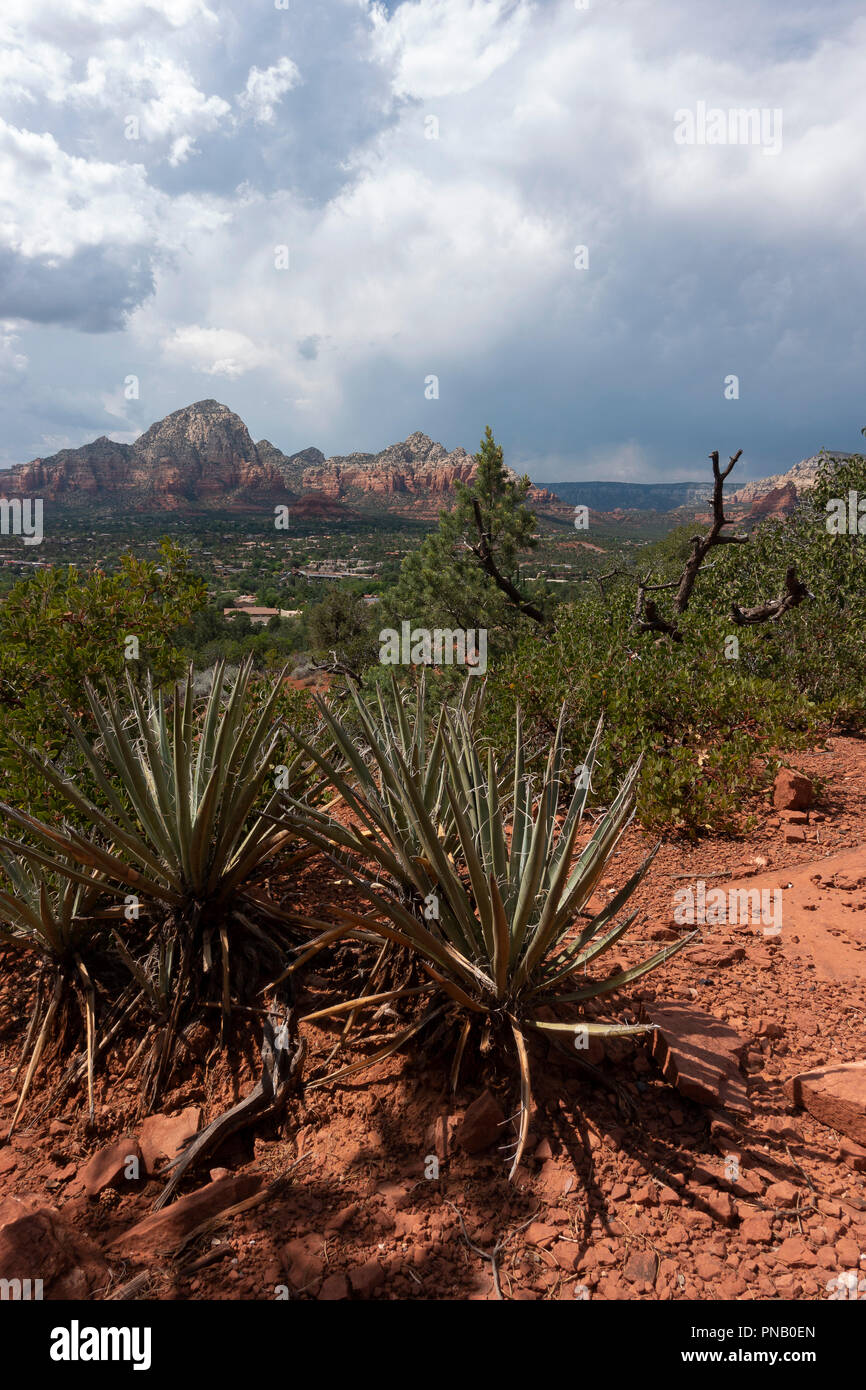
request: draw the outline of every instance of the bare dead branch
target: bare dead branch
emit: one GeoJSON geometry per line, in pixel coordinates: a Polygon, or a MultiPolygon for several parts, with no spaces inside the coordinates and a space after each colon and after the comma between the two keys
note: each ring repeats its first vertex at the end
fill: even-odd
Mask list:
{"type": "MultiPolygon", "coordinates": [[[[699,574],[710,570],[714,566],[705,564],[706,558],[712,548],[719,545],[748,544],[749,536],[728,533],[723,529],[733,524],[724,514],[724,483],[741,456],[743,450],[738,450],[722,468],[718,451],[710,453],[713,473],[712,518],[708,531],[690,538],[691,551],[679,579],[665,584],[650,584],[647,580],[631,575],[638,585],[632,629],[639,632],[658,632],[676,642],[683,640],[675,619],[687,610],[699,574]],[[648,593],[676,588],[673,604],[674,618],[669,620],[663,616],[654,600],[647,598],[648,593]]],[[[731,612],[733,620],[740,625],[754,625],[769,621],[777,621],[789,610],[812,596],[804,583],[797,578],[795,565],[790,565],[786,574],[786,591],[782,596],[745,610],[733,604],[731,612]]],[[[614,570],[599,581],[622,574],[628,571],[614,570]]]]}
{"type": "Polygon", "coordinates": [[[796,566],[792,565],[787,568],[785,579],[786,592],[781,596],[749,609],[741,609],[736,605],[732,605],[731,614],[734,622],[740,625],[754,625],[769,621],[778,621],[786,612],[802,603],[805,599],[814,597],[803,582],[796,577],[796,566]]]}
{"type": "Polygon", "coordinates": [[[718,544],[747,542],[748,537],[723,535],[723,528],[733,523],[724,516],[724,482],[741,456],[743,450],[738,450],[730,459],[725,468],[720,467],[719,453],[716,449],[710,455],[713,471],[712,523],[708,532],[691,538],[692,552],[684,567],[674,601],[674,610],[679,615],[686,611],[696,581],[704,561],[711,548],[718,544]]]}

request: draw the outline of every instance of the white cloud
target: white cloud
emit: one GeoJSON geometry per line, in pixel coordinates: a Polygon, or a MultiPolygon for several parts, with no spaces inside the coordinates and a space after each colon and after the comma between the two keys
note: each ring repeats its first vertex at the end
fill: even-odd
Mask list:
{"type": "Polygon", "coordinates": [[[216,23],[217,15],[203,0],[41,0],[36,14],[32,0],[4,0],[3,23],[11,29],[26,25],[43,25],[48,30],[56,30],[61,23],[80,30],[123,29],[131,22],[141,25],[143,18],[152,18],[163,21],[173,28],[180,28],[198,20],[216,23]]]}
{"type": "Polygon", "coordinates": [[[208,375],[236,378],[267,362],[269,355],[267,350],[242,333],[232,330],[204,328],[194,324],[177,329],[162,341],[163,352],[167,361],[185,366],[208,375]]]}
{"type": "Polygon", "coordinates": [[[33,103],[40,94],[52,101],[62,101],[68,88],[71,59],[59,48],[50,44],[36,42],[23,47],[8,39],[0,49],[0,93],[6,102],[20,100],[33,103]]]}
{"type": "Polygon", "coordinates": [[[0,119],[0,245],[27,257],[69,258],[79,247],[103,244],[131,245],[152,239],[155,229],[154,208],[160,197],[148,186],[146,172],[141,165],[117,165],[66,154],[52,135],[20,130],[0,119]]]}
{"type": "MultiPolygon", "coordinates": [[[[583,463],[634,477],[660,460],[640,430],[669,431],[727,370],[743,372],[743,402],[756,398],[744,356],[767,368],[760,389],[780,392],[768,431],[785,413],[781,398],[816,353],[815,330],[852,349],[843,370],[866,369],[866,339],[856,318],[865,192],[860,174],[866,153],[866,96],[861,82],[866,23],[840,0],[831,38],[815,37],[828,18],[800,0],[786,10],[784,41],[766,2],[733,0],[725,27],[698,15],[691,4],[574,7],[573,0],[408,0],[390,7],[367,0],[318,0],[301,27],[290,14],[248,10],[237,0],[162,3],[6,0],[16,31],[0,66],[8,112],[0,131],[0,272],[19,295],[9,316],[103,331],[127,325],[124,350],[163,394],[195,388],[203,374],[305,414],[304,432],[341,431],[348,447],[365,433],[358,420],[403,412],[416,428],[424,375],[441,377],[440,417],[450,409],[466,444],[463,415],[511,413],[524,454],[565,461],[579,433],[583,463]],[[701,101],[725,107],[782,106],[785,143],[775,160],[755,149],[676,146],[673,112],[701,101]],[[302,81],[306,84],[287,122],[279,102],[302,81]],[[275,270],[274,246],[290,245],[291,270],[275,270]],[[140,141],[122,138],[126,114],[140,119],[140,141]],[[439,119],[439,139],[425,139],[424,117],[431,110],[439,119]],[[589,246],[589,272],[572,265],[575,245],[589,246]],[[51,271],[30,289],[21,266],[51,271]],[[104,302],[85,320],[79,306],[100,293],[104,302]],[[621,427],[600,418],[625,401],[621,427]],[[333,116],[349,112],[334,136],[333,116]]],[[[109,374],[91,341],[69,371],[109,374]]],[[[107,384],[90,380],[88,401],[103,401],[107,384]]]]}
{"type": "Polygon", "coordinates": [[[393,69],[392,85],[396,95],[426,99],[464,92],[484,82],[518,52],[527,30],[532,7],[523,0],[405,0],[389,15],[383,4],[371,5],[375,53],[393,69]]]}
{"type": "Polygon", "coordinates": [[[29,363],[27,355],[19,351],[16,345],[19,340],[19,336],[12,326],[4,323],[0,325],[0,381],[8,382],[20,378],[27,370],[29,363]]]}
{"type": "Polygon", "coordinates": [[[283,56],[274,64],[263,70],[254,66],[249,71],[245,88],[238,99],[239,105],[250,112],[258,124],[271,124],[275,119],[277,106],[283,95],[297,86],[300,81],[300,73],[294,62],[288,56],[283,56]]]}

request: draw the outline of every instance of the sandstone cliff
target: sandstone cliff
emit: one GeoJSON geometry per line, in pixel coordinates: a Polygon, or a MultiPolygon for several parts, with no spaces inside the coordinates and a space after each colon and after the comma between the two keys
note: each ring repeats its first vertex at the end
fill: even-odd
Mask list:
{"type": "MultiPolygon", "coordinates": [[[[194,403],[151,425],[131,446],[102,437],[89,444],[13,467],[0,481],[8,495],[38,495],[67,507],[137,511],[230,510],[256,509],[281,502],[298,506],[298,493],[304,498],[301,514],[335,520],[374,510],[431,519],[454,502],[456,483],[470,483],[478,465],[462,446],[450,451],[419,431],[377,453],[358,452],[329,458],[312,445],[287,456],[267,439],[254,443],[244,422],[223,404],[211,399],[194,403]]],[[[548,489],[532,487],[529,505],[563,510],[560,500],[548,489]]]]}
{"type": "MultiPolygon", "coordinates": [[[[792,485],[798,495],[810,490],[814,487],[824,454],[817,454],[799,462],[784,474],[774,475],[747,483],[737,490],[730,493],[728,502],[744,504],[752,503],[774,491],[792,485]]],[[[852,456],[842,452],[828,451],[829,458],[838,462],[843,462],[852,456]]]]}
{"type": "MultiPolygon", "coordinates": [[[[325,459],[318,449],[308,448],[290,456],[280,455],[267,440],[258,445],[281,470],[288,484],[367,509],[375,502],[394,512],[434,517],[454,500],[456,483],[470,483],[477,468],[475,458],[460,446],[450,452],[421,432],[415,432],[405,440],[376,453],[357,452],[325,459]]],[[[547,489],[532,488],[529,501],[533,505],[557,504],[558,499],[547,489]]]]}
{"type": "Polygon", "coordinates": [[[115,443],[104,437],[77,449],[63,450],[52,456],[13,467],[2,479],[2,489],[9,495],[36,495],[73,507],[126,506],[135,511],[211,508],[241,509],[294,500],[279,468],[261,456],[242,420],[225,406],[213,400],[204,400],[174,412],[152,426],[131,445],[115,443]]]}

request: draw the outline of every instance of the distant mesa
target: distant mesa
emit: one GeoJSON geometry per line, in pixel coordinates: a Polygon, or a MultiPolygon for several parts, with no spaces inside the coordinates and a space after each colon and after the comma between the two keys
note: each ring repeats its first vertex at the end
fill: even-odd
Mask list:
{"type": "Polygon", "coordinates": [[[793,482],[790,481],[772,489],[754,500],[748,512],[740,519],[744,522],[759,521],[773,517],[780,519],[792,514],[797,509],[799,498],[798,490],[793,482]]]}
{"type": "Polygon", "coordinates": [[[139,512],[212,509],[243,510],[295,500],[277,467],[261,456],[242,420],[225,406],[212,399],[184,407],[152,425],[130,446],[102,437],[89,444],[13,467],[2,481],[7,494],[36,495],[70,508],[124,507],[139,512]]]}
{"type": "MultiPolygon", "coordinates": [[[[440,510],[453,501],[457,482],[468,483],[474,478],[477,465],[473,456],[462,447],[449,451],[422,432],[415,432],[405,440],[376,453],[356,452],[348,455],[326,458],[318,449],[310,447],[288,456],[282,455],[267,441],[261,441],[258,447],[281,471],[288,486],[312,492],[368,511],[374,503],[377,509],[434,519],[440,510]]],[[[530,505],[555,504],[558,499],[548,489],[532,487],[529,497],[530,505]]]]}
{"type": "MultiPolygon", "coordinates": [[[[382,512],[433,519],[454,500],[456,482],[470,482],[478,465],[462,446],[450,452],[419,431],[377,453],[356,453],[328,458],[313,445],[287,455],[269,440],[254,442],[244,422],[226,406],[210,398],[189,405],[152,424],[132,445],[114,442],[103,436],[91,443],[12,467],[1,483],[8,496],[39,496],[64,508],[141,512],[260,511],[264,506],[288,505],[292,517],[338,522],[360,519],[363,513],[382,512]]],[[[529,498],[533,505],[557,505],[555,495],[545,488],[533,488],[529,498]]]]}
{"type": "MultiPolygon", "coordinates": [[[[469,483],[475,476],[477,461],[463,446],[449,451],[420,430],[376,453],[357,452],[328,458],[311,444],[288,455],[267,439],[254,442],[244,422],[224,404],[209,398],[179,409],[151,425],[133,444],[117,443],[103,436],[88,444],[14,466],[1,478],[5,495],[41,497],[63,509],[142,512],[257,511],[283,504],[299,519],[339,522],[386,514],[432,521],[455,501],[457,483],[469,483]]],[[[635,510],[664,513],[702,505],[709,498],[706,482],[647,484],[586,479],[531,487],[528,503],[552,520],[566,521],[575,504],[615,520],[635,510]]],[[[820,460],[818,455],[799,463],[786,474],[748,483],[728,497],[731,502],[752,508],[763,503],[756,515],[783,515],[799,494],[814,485],[820,460]]]]}
{"type": "Polygon", "coordinates": [[[770,494],[793,487],[797,497],[814,488],[822,464],[825,458],[837,465],[845,463],[855,455],[840,451],[827,451],[809,457],[792,466],[787,472],[748,482],[730,494],[729,501],[738,504],[751,504],[765,498],[770,494]]]}

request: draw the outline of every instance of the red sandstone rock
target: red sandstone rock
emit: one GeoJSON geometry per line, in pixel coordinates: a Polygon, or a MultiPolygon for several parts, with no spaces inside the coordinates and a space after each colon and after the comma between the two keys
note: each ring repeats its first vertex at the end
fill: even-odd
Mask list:
{"type": "Polygon", "coordinates": [[[322,1301],[339,1301],[349,1298],[349,1286],[345,1274],[334,1274],[329,1276],[324,1281],[318,1295],[318,1299],[322,1301]]]}
{"type": "Polygon", "coordinates": [[[771,1243],[773,1236],[772,1228],[769,1217],[762,1213],[745,1218],[740,1227],[740,1236],[749,1243],[771,1243]]]}
{"type": "Polygon", "coordinates": [[[241,418],[213,399],[196,402],[156,422],[131,445],[113,442],[104,436],[79,448],[70,449],[11,468],[4,484],[8,495],[38,495],[69,507],[113,504],[135,510],[181,510],[195,504],[239,508],[294,501],[279,467],[255,445],[241,418]]]}
{"type": "Polygon", "coordinates": [[[108,1248],[113,1252],[139,1262],[174,1250],[186,1235],[200,1224],[239,1202],[253,1195],[261,1188],[263,1178],[256,1174],[242,1174],[210,1183],[161,1210],[151,1214],[113,1240],[108,1248]]]}
{"type": "Polygon", "coordinates": [[[466,1110],[463,1120],[456,1133],[457,1142],[465,1152],[472,1153],[479,1152],[489,1147],[502,1137],[502,1127],[505,1117],[498,1103],[489,1091],[485,1090],[466,1110]]]}
{"type": "Polygon", "coordinates": [[[80,1172],[79,1176],[88,1196],[94,1197],[110,1186],[122,1189],[130,1182],[135,1182],[144,1175],[145,1165],[137,1140],[131,1136],[126,1136],[94,1154],[80,1172]]]}
{"type": "Polygon", "coordinates": [[[308,1288],[320,1279],[324,1270],[324,1237],[316,1234],[308,1234],[292,1240],[285,1248],[284,1255],[289,1281],[295,1289],[308,1288]]]}
{"type": "Polygon", "coordinates": [[[376,1259],[349,1271],[349,1282],[353,1293],[361,1297],[367,1297],[384,1282],[385,1274],[381,1265],[376,1259]]]}
{"type": "Polygon", "coordinates": [[[175,1115],[151,1115],[144,1120],[139,1135],[140,1147],[148,1173],[153,1174],[166,1163],[180,1154],[187,1143],[198,1131],[201,1112],[200,1107],[192,1106],[175,1115]]]}
{"type": "Polygon", "coordinates": [[[750,1107],[739,1063],[748,1041],[721,1021],[701,1011],[676,1002],[661,1002],[645,1006],[646,1020],[659,1026],[653,1037],[653,1055],[661,1067],[664,1075],[683,1095],[704,1105],[748,1111],[750,1107]]]}
{"type": "Polygon", "coordinates": [[[773,805],[778,810],[808,810],[814,802],[814,790],[810,779],[789,769],[783,768],[776,775],[773,791],[773,805]]]}
{"type": "Polygon", "coordinates": [[[778,1263],[790,1268],[810,1267],[817,1264],[817,1256],[800,1236],[793,1236],[785,1239],[775,1252],[778,1263]]]}
{"type": "Polygon", "coordinates": [[[861,1146],[844,1137],[840,1145],[840,1157],[852,1171],[866,1172],[866,1147],[861,1146]]]}
{"type": "Polygon", "coordinates": [[[657,1269],[657,1262],[655,1254],[651,1251],[641,1250],[633,1250],[628,1256],[623,1271],[623,1277],[631,1283],[646,1283],[652,1285],[655,1281],[657,1269]]]}
{"type": "Polygon", "coordinates": [[[866,1144],[866,1061],[826,1066],[791,1078],[785,1084],[785,1092],[794,1105],[803,1107],[819,1121],[861,1145],[866,1144]]]}
{"type": "Polygon", "coordinates": [[[33,1281],[42,1280],[42,1296],[49,1299],[86,1299],[107,1287],[109,1272],[108,1267],[96,1247],[72,1228],[57,1209],[46,1205],[42,1198],[34,1195],[24,1195],[0,1200],[0,1279],[31,1281],[31,1297],[36,1297],[33,1281]]]}

